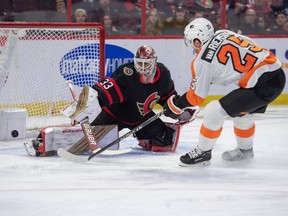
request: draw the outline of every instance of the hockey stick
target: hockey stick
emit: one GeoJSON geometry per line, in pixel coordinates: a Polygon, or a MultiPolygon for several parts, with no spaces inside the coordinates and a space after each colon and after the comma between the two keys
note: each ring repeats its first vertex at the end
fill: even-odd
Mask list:
{"type": "MultiPolygon", "coordinates": [[[[116,144],[117,144],[131,135],[137,132],[157,119],[162,115],[164,111],[162,109],[162,111],[153,116],[137,126],[128,132],[112,142],[101,149],[97,149],[94,151],[87,157],[80,156],[72,154],[67,151],[63,149],[58,149],[57,154],[61,157],[73,162],[79,163],[83,163],[87,162],[93,158],[94,157],[100,154],[112,146],[116,144]]],[[[128,150],[131,151],[131,149],[128,149],[127,151],[128,153],[128,150]]]]}
{"type": "Polygon", "coordinates": [[[163,109],[162,111],[148,119],[144,122],[134,128],[125,134],[123,135],[119,138],[115,140],[114,141],[103,148],[102,149],[92,153],[88,158],[88,161],[92,159],[94,157],[100,154],[107,149],[123,140],[133,134],[137,132],[142,129],[142,128],[146,126],[157,119],[163,114],[163,109]]]}

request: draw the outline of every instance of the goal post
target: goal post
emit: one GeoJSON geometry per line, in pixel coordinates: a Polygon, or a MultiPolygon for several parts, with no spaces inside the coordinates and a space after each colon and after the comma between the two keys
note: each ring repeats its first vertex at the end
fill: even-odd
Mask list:
{"type": "Polygon", "coordinates": [[[40,128],[48,126],[65,125],[70,124],[70,120],[63,116],[59,111],[74,100],[66,84],[69,80],[73,81],[76,93],[79,93],[85,84],[91,86],[104,77],[105,71],[105,37],[103,24],[97,23],[44,23],[0,22],[0,109],[15,108],[22,108],[26,109],[28,114],[27,123],[27,129],[40,128]]]}

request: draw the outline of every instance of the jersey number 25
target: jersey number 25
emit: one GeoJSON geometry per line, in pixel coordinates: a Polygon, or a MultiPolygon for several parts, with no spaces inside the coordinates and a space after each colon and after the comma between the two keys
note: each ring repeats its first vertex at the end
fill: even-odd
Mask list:
{"type": "Polygon", "coordinates": [[[236,45],[230,44],[226,44],[221,47],[217,55],[219,62],[225,65],[226,65],[230,57],[235,71],[241,73],[249,71],[253,67],[257,60],[257,57],[247,52],[245,56],[242,59],[239,51],[239,47],[245,47],[249,50],[255,53],[257,52],[261,52],[262,48],[259,47],[246,41],[234,36],[232,36],[227,39],[229,40],[235,43],[236,43],[236,45]],[[226,55],[229,54],[231,55],[226,55]]]}

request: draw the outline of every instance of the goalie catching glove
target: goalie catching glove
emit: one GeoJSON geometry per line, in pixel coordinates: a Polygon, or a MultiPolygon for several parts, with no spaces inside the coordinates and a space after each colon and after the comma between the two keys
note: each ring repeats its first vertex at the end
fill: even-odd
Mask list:
{"type": "Polygon", "coordinates": [[[196,117],[200,110],[199,106],[189,106],[181,105],[181,103],[180,101],[183,96],[182,97],[178,95],[177,96],[173,95],[167,100],[167,101],[163,108],[164,110],[164,115],[173,119],[178,119],[179,124],[186,124],[192,122],[196,117]]]}
{"type": "Polygon", "coordinates": [[[96,91],[92,88],[86,85],[85,84],[79,96],[78,102],[77,100],[73,102],[62,110],[61,111],[62,114],[69,117],[72,121],[72,125],[74,125],[80,123],[88,117],[89,123],[92,123],[94,119],[98,116],[101,111],[102,110],[97,97],[98,97],[98,92],[96,91]]]}

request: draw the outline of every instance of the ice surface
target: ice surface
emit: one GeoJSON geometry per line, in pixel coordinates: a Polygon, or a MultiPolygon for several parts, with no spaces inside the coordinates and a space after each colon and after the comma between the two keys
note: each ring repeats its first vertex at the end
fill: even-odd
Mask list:
{"type": "Polygon", "coordinates": [[[120,144],[121,148],[134,147],[133,151],[124,155],[96,157],[86,164],[78,164],[70,162],[58,157],[36,158],[27,156],[23,146],[23,141],[12,141],[0,142],[0,216],[7,216],[56,216],[101,215],[114,216],[136,216],[141,215],[154,216],[194,216],[288,216],[288,107],[276,108],[271,107],[267,113],[256,117],[256,132],[254,145],[255,159],[243,162],[227,162],[220,159],[223,151],[235,148],[235,139],[233,133],[233,127],[231,119],[225,122],[222,134],[214,148],[210,166],[186,168],[178,166],[179,157],[190,150],[197,142],[199,129],[202,121],[201,116],[192,123],[183,128],[176,153],[154,153],[143,151],[137,148],[136,140],[132,137],[126,139],[120,144]]]}

